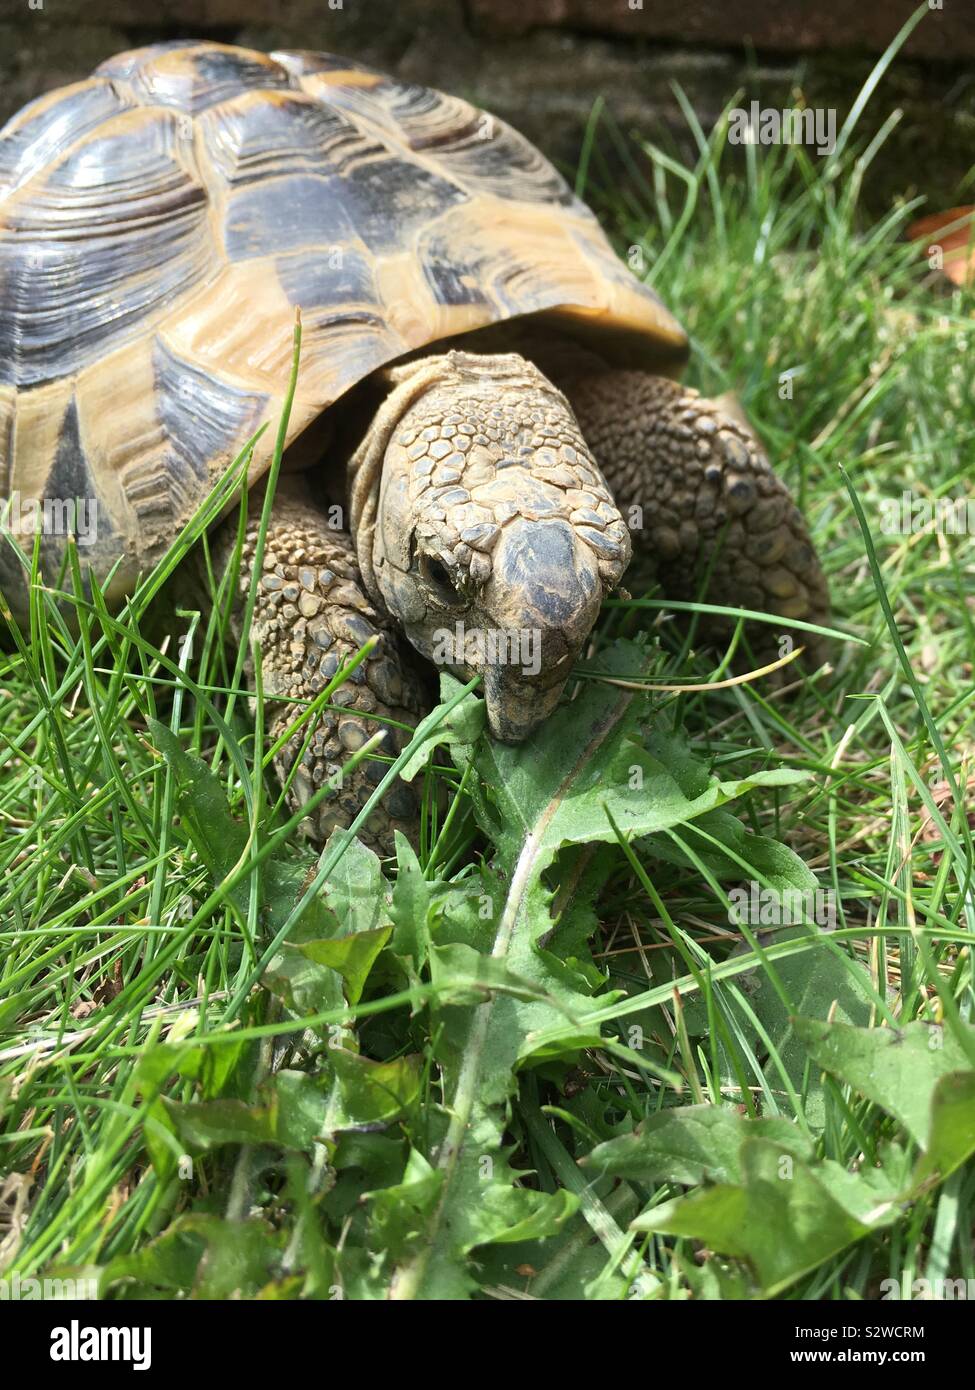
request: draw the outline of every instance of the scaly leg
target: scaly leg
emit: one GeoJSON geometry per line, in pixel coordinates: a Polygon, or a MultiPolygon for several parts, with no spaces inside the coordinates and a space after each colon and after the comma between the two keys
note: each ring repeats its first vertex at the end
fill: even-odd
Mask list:
{"type": "MultiPolygon", "coordinates": [[[[713,402],[671,380],[636,370],[605,369],[594,373],[589,362],[581,374],[562,371],[560,381],[631,531],[636,563],[648,566],[668,597],[730,605],[818,623],[828,620],[829,600],[825,579],[804,519],[752,435],[713,402]],[[700,586],[710,566],[710,581],[704,594],[700,586]]],[[[816,662],[825,657],[825,643],[801,631],[794,636],[816,662]]],[[[748,637],[764,651],[777,629],[751,624],[748,637]]]]}
{"type": "MultiPolygon", "coordinates": [[[[378,752],[395,757],[410,735],[374,717],[383,716],[413,727],[429,706],[424,682],[390,621],[376,610],[364,593],[350,535],[332,528],[300,478],[280,479],[267,534],[251,632],[260,649],[264,688],[268,704],[267,743],[275,742],[300,715],[302,704],[280,703],[281,696],[308,703],[371,636],[379,636],[375,650],[334,693],[314,728],[312,739],[292,782],[287,800],[291,811],[299,809],[373,734],[386,730],[378,752]]],[[[305,827],[313,840],[324,843],[333,829],[349,825],[387,770],[387,763],[367,757],[342,778],[341,786],[320,803],[305,827]]],[[[394,829],[415,837],[418,811],[414,791],[406,783],[396,783],[361,832],[364,841],[383,853],[391,853],[394,829]]],[[[259,515],[249,519],[233,621],[235,637],[252,576],[259,515]]],[[[306,722],[274,758],[275,773],[285,783],[310,732],[306,722]]],[[[229,520],[217,533],[214,544],[216,563],[224,564],[236,538],[236,519],[229,520]]]]}

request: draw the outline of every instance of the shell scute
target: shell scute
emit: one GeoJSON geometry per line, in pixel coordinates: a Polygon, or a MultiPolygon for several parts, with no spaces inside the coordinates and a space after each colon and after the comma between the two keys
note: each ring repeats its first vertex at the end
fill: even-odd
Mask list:
{"type": "Polygon", "coordinates": [[[107,80],[90,79],[38,98],[22,109],[0,131],[0,197],[8,195],[47,166],[50,162],[103,123],[131,105],[107,80]]]}
{"type": "Polygon", "coordinates": [[[197,124],[214,168],[233,187],[257,180],[294,173],[329,175],[340,172],[347,147],[355,149],[371,143],[340,113],[330,110],[302,92],[250,91],[203,112],[197,124]]]}
{"type": "Polygon", "coordinates": [[[178,44],[153,46],[141,51],[134,62],[124,65],[113,59],[97,69],[97,73],[128,84],[134,96],[143,104],[171,107],[191,115],[239,94],[242,89],[288,88],[291,84],[287,72],[266,55],[259,52],[212,43],[178,44]]]}
{"type": "Polygon", "coordinates": [[[440,174],[384,151],[371,158],[353,163],[346,169],[341,194],[357,235],[366,246],[378,253],[395,253],[411,245],[419,231],[456,206],[470,201],[468,195],[454,183],[440,174]]]}
{"type": "Polygon", "coordinates": [[[170,459],[195,478],[209,485],[215,474],[215,461],[225,457],[228,447],[232,449],[238,439],[256,429],[262,418],[267,402],[266,393],[245,390],[214,379],[213,374],[194,363],[181,358],[158,336],[153,355],[156,415],[164,437],[170,445],[170,459]]]}
{"type": "Polygon", "coordinates": [[[330,175],[290,174],[276,179],[258,181],[239,190],[228,204],[223,234],[227,259],[232,262],[302,250],[314,246],[325,248],[344,245],[354,237],[355,229],[336,178],[330,175]]]}
{"type": "MultiPolygon", "coordinates": [[[[0,131],[0,488],[38,496],[46,489],[89,489],[99,502],[100,532],[87,557],[102,576],[122,557],[114,588],[120,594],[157,557],[259,425],[277,419],[289,380],[295,308],[303,310],[302,358],[288,444],[357,382],[404,353],[514,317],[547,313],[601,333],[636,356],[679,358],[687,340],[665,308],[618,261],[594,218],[537,150],[503,122],[458,98],[388,78],[361,64],[328,54],[289,52],[271,54],[196,42],[155,45],[112,58],[87,82],[39,99],[0,131]]],[[[273,443],[273,429],[255,447],[251,477],[265,472],[273,443]]],[[[461,426],[451,449],[470,449],[472,429],[461,426]]],[[[0,558],[0,581],[6,589],[9,564],[0,558]]]]}
{"type": "Polygon", "coordinates": [[[284,52],[274,56],[292,71],[304,90],[324,104],[347,113],[358,124],[379,133],[414,156],[429,156],[441,172],[469,193],[487,193],[506,200],[522,200],[568,206],[574,201],[570,188],[552,166],[529,141],[503,121],[460,98],[414,84],[402,83],[359,65],[332,59],[325,63],[312,61],[315,55],[284,52]]]}
{"type": "Polygon", "coordinates": [[[325,252],[315,249],[275,258],[274,266],[277,277],[290,303],[304,311],[320,308],[342,309],[352,305],[367,307],[380,317],[383,305],[375,282],[372,259],[354,245],[342,245],[325,252]]]}
{"type": "Polygon", "coordinates": [[[57,445],[51,468],[44,489],[44,497],[66,499],[80,499],[94,497],[97,481],[93,474],[82,440],[77,400],[72,396],[65,409],[57,434],[57,445]]]}
{"type": "Polygon", "coordinates": [[[68,375],[127,338],[140,334],[195,285],[214,274],[218,259],[209,227],[207,192],[189,166],[176,117],[167,112],[132,109],[114,117],[8,198],[0,216],[0,382],[28,386],[68,375]]]}

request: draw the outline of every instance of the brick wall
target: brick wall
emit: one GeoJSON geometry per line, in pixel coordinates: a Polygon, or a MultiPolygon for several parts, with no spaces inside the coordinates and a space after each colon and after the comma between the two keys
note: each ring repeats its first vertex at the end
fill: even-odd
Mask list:
{"type": "MultiPolygon", "coordinates": [[[[613,34],[714,47],[736,47],[747,40],[757,49],[785,52],[818,52],[826,50],[861,50],[880,54],[917,7],[916,0],[689,0],[681,5],[671,0],[468,0],[473,21],[492,31],[525,34],[538,27],[557,27],[577,32],[613,34]]],[[[967,0],[944,0],[930,6],[931,14],[910,39],[905,52],[939,61],[975,55],[975,14],[967,0]]]]}
{"type": "MultiPolygon", "coordinates": [[[[0,121],[41,92],[83,77],[102,59],[122,49],[166,38],[204,36],[266,49],[278,46],[321,48],[346,53],[410,79],[455,91],[511,120],[566,168],[576,164],[587,117],[600,95],[624,132],[673,143],[689,158],[694,150],[671,84],[679,81],[707,128],[736,90],[772,106],[792,105],[798,64],[802,64],[801,86],[808,104],[837,107],[840,120],[874,61],[915,7],[915,0],[579,0],[182,0],[5,0],[0,15],[0,121]]],[[[873,197],[877,205],[913,188],[919,178],[934,201],[949,202],[975,155],[975,0],[946,0],[927,15],[878,93],[873,129],[896,105],[904,116],[874,174],[873,197]]]]}

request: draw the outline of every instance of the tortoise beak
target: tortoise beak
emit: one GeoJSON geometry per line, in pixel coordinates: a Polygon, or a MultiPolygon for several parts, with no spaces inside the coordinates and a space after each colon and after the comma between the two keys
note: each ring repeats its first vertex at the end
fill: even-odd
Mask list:
{"type": "Polygon", "coordinates": [[[520,518],[507,526],[493,556],[492,573],[483,593],[482,612],[492,628],[519,640],[508,643],[506,660],[486,663],[481,667],[490,734],[510,744],[525,739],[555,708],[575,659],[594,625],[604,593],[594,554],[563,519],[535,521],[520,518]]]}
{"type": "Polygon", "coordinates": [[[518,680],[502,668],[492,667],[485,672],[482,687],[485,700],[489,732],[493,738],[505,743],[520,743],[536,730],[556,708],[565,684],[563,680],[544,690],[530,680],[518,680]]]}

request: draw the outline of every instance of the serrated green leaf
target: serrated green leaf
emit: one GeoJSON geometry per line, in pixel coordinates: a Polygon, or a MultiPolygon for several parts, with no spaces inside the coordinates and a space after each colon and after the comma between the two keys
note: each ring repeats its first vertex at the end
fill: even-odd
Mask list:
{"type": "Polygon", "coordinates": [[[188,1288],[193,1298],[206,1299],[252,1297],[267,1283],[278,1259],[281,1236],[262,1220],[232,1221],[202,1213],[190,1213],[177,1218],[164,1233],[135,1254],[114,1259],[103,1270],[99,1286],[102,1296],[119,1285],[130,1297],[139,1292],[146,1294],[166,1292],[183,1295],[188,1288]]]}
{"type": "MultiPolygon", "coordinates": [[[[699,817],[688,829],[688,840],[695,854],[719,881],[741,881],[748,871],[743,869],[741,861],[748,865],[753,881],[768,884],[771,889],[782,892],[792,889],[815,890],[820,882],[792,849],[771,837],[754,833],[737,817],[725,809],[717,809],[699,817]]],[[[641,843],[641,850],[653,858],[680,866],[696,867],[681,847],[665,834],[656,834],[641,843]]]]}
{"type": "Polygon", "coordinates": [[[935,1177],[942,1181],[975,1154],[975,1071],[965,1071],[942,1076],[935,1084],[931,1097],[930,1124],[925,1143],[925,1151],[918,1164],[914,1177],[915,1188],[919,1189],[935,1177]]]}
{"type": "MultiPolygon", "coordinates": [[[[374,852],[357,839],[352,839],[327,880],[323,890],[325,901],[334,914],[341,934],[345,936],[375,931],[390,924],[389,913],[390,890],[383,875],[379,858],[374,852]]],[[[330,837],[325,847],[324,854],[332,847],[334,837],[330,837]]]]}
{"type": "Polygon", "coordinates": [[[257,1144],[274,1142],[275,1117],[268,1109],[232,1099],[195,1103],[179,1103],[164,1097],[163,1104],[182,1143],[192,1152],[206,1152],[226,1144],[257,1144]]]}
{"type": "Polygon", "coordinates": [[[415,852],[402,832],[395,831],[397,873],[391,896],[390,917],[393,923],[392,949],[396,955],[412,962],[413,972],[418,972],[424,967],[429,946],[428,916],[431,903],[431,890],[415,852]]]}
{"type": "Polygon", "coordinates": [[[201,1299],[223,1299],[256,1295],[268,1282],[278,1263],[283,1235],[272,1228],[268,1222],[253,1217],[243,1221],[222,1220],[215,1217],[193,1216],[186,1219],[206,1237],[206,1247],[197,1272],[194,1296],[201,1299]]]}
{"type": "Polygon", "coordinates": [[[756,1290],[753,1282],[743,1265],[734,1265],[714,1256],[699,1265],[689,1258],[675,1251],[672,1256],[673,1263],[682,1275],[695,1300],[740,1302],[754,1297],[756,1290]]]}
{"type": "Polygon", "coordinates": [[[328,1057],[336,1078],[336,1091],[330,1104],[326,1124],[331,1131],[352,1127],[389,1124],[415,1104],[419,1091],[421,1058],[417,1055],[404,1056],[387,1061],[375,1061],[343,1048],[329,1048],[328,1057]]]}
{"type": "Polygon", "coordinates": [[[745,1139],[756,1137],[771,1140],[796,1157],[811,1157],[811,1143],[795,1125],[783,1117],[749,1119],[728,1106],[696,1105],[664,1109],[641,1123],[634,1132],[597,1145],[582,1162],[583,1166],[605,1173],[651,1183],[672,1182],[690,1185],[705,1183],[735,1183],[741,1180],[740,1151],[745,1139]]]}
{"type": "Polygon", "coordinates": [[[328,1103],[319,1080],[303,1072],[281,1070],[262,1084],[257,1104],[234,1099],[221,1099],[192,1103],[179,1103],[165,1098],[163,1103],[175,1131],[186,1148],[195,1152],[207,1152],[227,1144],[272,1144],[296,1150],[307,1150],[323,1131],[328,1103]]]}
{"type": "Polygon", "coordinates": [[[392,931],[391,924],[334,938],[303,941],[294,948],[303,956],[318,965],[325,966],[339,974],[345,982],[345,993],[350,1005],[358,1002],[371,969],[392,931]]]}
{"type": "Polygon", "coordinates": [[[418,1150],[411,1148],[402,1180],[387,1187],[363,1193],[361,1199],[369,1204],[372,1244],[394,1258],[405,1255],[413,1241],[422,1236],[423,1225],[439,1195],[443,1180],[443,1173],[433,1167],[418,1150]]]}
{"type": "Polygon", "coordinates": [[[160,1296],[167,1293],[182,1297],[193,1285],[199,1264],[206,1246],[205,1234],[192,1223],[177,1219],[159,1236],[134,1253],[116,1257],[103,1267],[99,1276],[99,1296],[103,1298],[114,1289],[130,1296],[143,1292],[160,1296]]]}
{"type": "Polygon", "coordinates": [[[478,1235],[475,1244],[506,1244],[545,1238],[558,1233],[565,1221],[577,1210],[579,1203],[575,1195],[562,1188],[551,1194],[520,1187],[507,1191],[499,1185],[488,1185],[482,1202],[473,1214],[473,1226],[478,1235]]]}
{"type": "MultiPolygon", "coordinates": [[[[668,759],[666,742],[646,743],[639,724],[647,701],[592,682],[548,721],[527,746],[511,747],[484,740],[449,739],[456,763],[476,774],[468,779],[478,823],[496,846],[491,870],[499,888],[486,896],[500,907],[488,946],[479,947],[491,960],[476,982],[495,991],[476,1008],[441,1008],[438,1053],[444,1072],[449,1122],[434,1161],[445,1177],[423,1249],[397,1269],[391,1286],[394,1298],[465,1297],[471,1289],[465,1256],[480,1244],[506,1239],[504,1232],[521,1229],[525,1189],[516,1188],[501,1146],[516,1068],[598,1042],[598,1031],[586,1020],[595,1010],[591,979],[542,947],[553,936],[552,895],[543,878],[566,847],[615,842],[617,830],[634,838],[689,823],[759,785],[788,785],[800,779],[794,773],[771,771],[724,783],[702,771],[685,752],[668,759]],[[510,987],[513,978],[537,989],[537,998],[521,997],[510,987]]],[[[633,677],[646,659],[641,648],[619,643],[607,657],[613,673],[633,677]]],[[[452,940],[449,900],[436,935],[439,949],[452,940]]],[[[469,950],[472,925],[468,917],[462,930],[469,950]]],[[[619,996],[601,995],[599,1008],[619,996]]],[[[468,958],[463,966],[468,976],[476,974],[468,958]]]]}
{"type": "Polygon", "coordinates": [[[472,745],[480,737],[486,726],[485,702],[470,694],[447,712],[443,713],[451,698],[461,687],[461,683],[448,675],[442,679],[442,702],[432,710],[422,724],[438,725],[435,737],[419,742],[415,752],[408,758],[400,774],[402,780],[411,781],[427,766],[437,746],[442,744],[455,746],[459,744],[472,745]]]}
{"type": "MultiPolygon", "coordinates": [[[[284,942],[269,963],[264,973],[263,982],[267,989],[282,1001],[290,1014],[297,1019],[334,1009],[340,1009],[345,1003],[342,978],[337,971],[305,954],[298,943],[284,942]]],[[[318,1029],[319,1036],[328,1037],[328,1029],[318,1029]]]]}
{"type": "Polygon", "coordinates": [[[761,936],[765,944],[811,936],[822,941],[815,951],[775,961],[775,972],[789,1002],[785,1004],[766,972],[757,970],[740,981],[757,1018],[761,1022],[793,1086],[803,1097],[803,1109],[807,1124],[821,1129],[825,1118],[825,1103],[821,1079],[815,1068],[809,1073],[808,1051],[796,1031],[796,1014],[822,1020],[832,1017],[844,1024],[867,1025],[876,1006],[876,994],[867,971],[859,961],[831,949],[828,934],[806,926],[787,927],[761,936]]]}
{"type": "Polygon", "coordinates": [[[896,1219],[898,1174],[872,1173],[869,1182],[857,1184],[856,1175],[843,1174],[847,1181],[838,1184],[836,1165],[808,1165],[779,1145],[766,1139],[748,1138],[740,1152],[741,1185],[724,1184],[701,1190],[650,1209],[631,1223],[634,1230],[664,1232],[703,1241],[711,1248],[750,1262],[767,1296],[772,1296],[854,1242],[896,1219]]]}
{"type": "MultiPolygon", "coordinates": [[[[921,1022],[912,1022],[900,1028],[854,1028],[843,1023],[803,1017],[795,1020],[795,1032],[818,1065],[851,1086],[895,1117],[922,1149],[929,1143],[932,1095],[937,1082],[950,1074],[969,1071],[967,1053],[952,1032],[921,1022]]],[[[964,1096],[963,1086],[957,1093],[964,1096]]]]}
{"type": "Polygon", "coordinates": [[[323,1093],[322,1079],[297,1070],[283,1069],[274,1073],[264,1087],[273,1093],[276,1103],[276,1126],[277,1142],[285,1147],[307,1151],[323,1132],[326,1113],[326,1099],[323,1093]]]}

